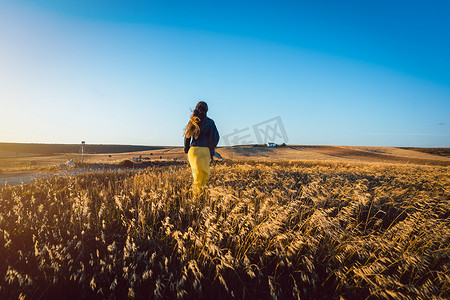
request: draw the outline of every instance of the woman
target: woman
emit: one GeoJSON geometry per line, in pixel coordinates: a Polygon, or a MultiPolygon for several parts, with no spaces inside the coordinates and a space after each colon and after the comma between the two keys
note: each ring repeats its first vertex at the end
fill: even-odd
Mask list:
{"type": "Polygon", "coordinates": [[[210,173],[209,168],[210,162],[213,158],[214,154],[214,150],[218,143],[219,139],[219,134],[217,129],[213,120],[207,117],[208,105],[201,100],[196,106],[185,129],[185,139],[184,143],[185,147],[185,151],[188,155],[188,159],[191,167],[194,181],[194,191],[197,193],[205,186],[209,178],[210,173]]]}

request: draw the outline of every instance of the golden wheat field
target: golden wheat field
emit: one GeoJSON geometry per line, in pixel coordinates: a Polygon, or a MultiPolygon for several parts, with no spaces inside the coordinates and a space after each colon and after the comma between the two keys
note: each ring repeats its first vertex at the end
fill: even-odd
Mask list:
{"type": "Polygon", "coordinates": [[[7,299],[125,299],[230,299],[437,299],[450,297],[450,176],[449,167],[382,164],[308,161],[304,162],[226,162],[212,166],[209,188],[205,196],[194,198],[190,190],[192,179],[188,165],[153,167],[138,171],[114,171],[91,173],[70,177],[42,178],[31,184],[0,188],[0,299],[7,299]]]}

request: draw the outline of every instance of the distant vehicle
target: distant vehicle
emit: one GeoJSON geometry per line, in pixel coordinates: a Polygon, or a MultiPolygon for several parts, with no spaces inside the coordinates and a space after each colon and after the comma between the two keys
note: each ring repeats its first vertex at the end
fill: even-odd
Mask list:
{"type": "Polygon", "coordinates": [[[269,142],[268,144],[267,142],[267,146],[270,147],[278,147],[278,144],[269,142]]]}

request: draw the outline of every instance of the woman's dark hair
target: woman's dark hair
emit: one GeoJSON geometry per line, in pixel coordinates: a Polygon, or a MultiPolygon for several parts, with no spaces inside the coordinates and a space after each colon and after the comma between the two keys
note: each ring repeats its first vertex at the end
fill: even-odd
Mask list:
{"type": "Polygon", "coordinates": [[[206,120],[206,114],[208,110],[208,107],[206,103],[207,102],[201,101],[199,102],[198,102],[195,108],[185,129],[185,137],[189,138],[194,136],[195,140],[199,136],[201,127],[202,127],[206,120]]]}

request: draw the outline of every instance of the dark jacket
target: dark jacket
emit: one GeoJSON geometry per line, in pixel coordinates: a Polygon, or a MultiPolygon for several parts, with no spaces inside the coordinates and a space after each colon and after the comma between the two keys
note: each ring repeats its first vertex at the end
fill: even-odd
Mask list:
{"type": "Polygon", "coordinates": [[[192,146],[208,147],[210,150],[211,159],[214,155],[214,150],[218,143],[220,137],[217,129],[213,120],[207,117],[204,124],[200,129],[200,133],[197,139],[193,138],[185,138],[184,142],[185,148],[184,147],[185,153],[188,153],[189,148],[192,146]]]}

